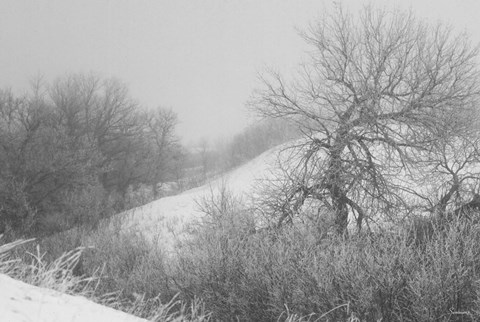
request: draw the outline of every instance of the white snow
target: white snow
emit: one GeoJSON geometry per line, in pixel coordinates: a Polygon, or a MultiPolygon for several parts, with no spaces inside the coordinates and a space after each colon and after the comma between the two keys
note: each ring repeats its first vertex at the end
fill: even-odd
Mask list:
{"type": "Polygon", "coordinates": [[[275,167],[279,153],[286,145],[282,145],[269,150],[238,168],[215,180],[202,186],[184,192],[178,195],[166,197],[118,215],[122,231],[139,231],[152,241],[157,242],[161,249],[168,252],[173,250],[177,241],[186,234],[185,229],[188,225],[202,218],[203,214],[200,209],[199,203],[204,198],[216,196],[220,191],[224,187],[237,198],[246,198],[254,191],[260,180],[267,178],[275,167]]]}
{"type": "Polygon", "coordinates": [[[95,322],[93,321],[106,322],[114,321],[123,322],[138,322],[148,321],[98,304],[81,297],[64,294],[51,290],[37,287],[20,282],[0,273],[0,321],[9,322],[95,322]]]}

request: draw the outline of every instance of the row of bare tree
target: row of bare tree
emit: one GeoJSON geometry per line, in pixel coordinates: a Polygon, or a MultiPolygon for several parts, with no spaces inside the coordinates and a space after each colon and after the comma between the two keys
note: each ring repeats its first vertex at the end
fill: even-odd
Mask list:
{"type": "Polygon", "coordinates": [[[23,95],[15,95],[9,90],[0,90],[0,227],[2,231],[40,233],[66,228],[82,222],[95,220],[105,215],[105,202],[113,195],[117,196],[111,204],[113,212],[123,210],[126,206],[124,201],[129,187],[142,183],[156,188],[158,183],[168,180],[182,157],[181,150],[174,132],[178,117],[172,111],[163,109],[149,110],[141,109],[138,103],[131,98],[125,85],[116,80],[83,75],[70,75],[58,79],[49,85],[39,79],[33,82],[31,91],[23,95]]]}

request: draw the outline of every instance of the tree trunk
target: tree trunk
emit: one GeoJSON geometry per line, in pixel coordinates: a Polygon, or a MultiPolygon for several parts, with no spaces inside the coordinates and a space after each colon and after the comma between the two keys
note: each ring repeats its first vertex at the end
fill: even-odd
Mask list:
{"type": "Polygon", "coordinates": [[[338,235],[343,235],[347,233],[348,223],[348,214],[347,199],[344,193],[340,187],[335,186],[330,191],[331,195],[333,208],[335,213],[335,219],[334,221],[336,230],[338,235]]]}
{"type": "Polygon", "coordinates": [[[342,177],[342,162],[341,157],[342,153],[345,148],[344,139],[347,131],[343,129],[338,132],[336,142],[330,149],[330,160],[327,172],[327,188],[329,192],[335,217],[334,223],[336,230],[339,235],[343,235],[347,232],[348,222],[348,200],[344,189],[345,183],[342,177]]]}

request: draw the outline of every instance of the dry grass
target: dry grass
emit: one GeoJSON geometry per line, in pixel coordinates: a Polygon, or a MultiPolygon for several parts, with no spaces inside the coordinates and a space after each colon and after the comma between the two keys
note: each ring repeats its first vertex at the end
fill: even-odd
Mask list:
{"type": "Polygon", "coordinates": [[[480,317],[480,222],[457,219],[441,229],[432,229],[426,236],[420,226],[412,239],[412,230],[371,234],[353,234],[347,238],[335,237],[325,227],[312,223],[296,224],[275,230],[256,230],[250,212],[231,196],[226,195],[209,199],[204,208],[208,219],[190,231],[194,234],[178,250],[176,261],[170,263],[161,251],[147,242],[140,232],[120,233],[114,229],[101,231],[79,231],[57,236],[42,243],[42,249],[57,250],[58,258],[49,260],[34,246],[21,262],[0,252],[0,266],[21,278],[21,272],[34,283],[57,287],[66,292],[83,292],[100,302],[107,293],[110,306],[155,321],[288,321],[295,322],[318,321],[338,321],[351,322],[376,321],[477,321],[480,317]],[[83,275],[70,274],[80,259],[83,275]],[[95,247],[70,251],[64,247],[76,247],[95,245],[95,247]]]}
{"type": "Polygon", "coordinates": [[[126,301],[120,296],[120,292],[104,293],[99,295],[98,289],[101,282],[101,271],[97,270],[94,274],[77,276],[74,272],[80,261],[84,248],[79,248],[64,253],[54,261],[49,262],[45,261],[45,253],[41,252],[39,245],[35,247],[36,252],[25,252],[21,258],[17,255],[22,252],[19,247],[34,240],[19,240],[0,246],[0,273],[22,281],[29,284],[58,291],[63,293],[85,297],[100,304],[108,306],[152,321],[161,322],[193,321],[197,322],[210,321],[210,314],[206,312],[201,301],[195,300],[188,305],[174,297],[166,304],[162,303],[160,296],[148,298],[144,295],[139,295],[132,301],[126,301]],[[17,249],[16,255],[11,253],[17,249]]]}

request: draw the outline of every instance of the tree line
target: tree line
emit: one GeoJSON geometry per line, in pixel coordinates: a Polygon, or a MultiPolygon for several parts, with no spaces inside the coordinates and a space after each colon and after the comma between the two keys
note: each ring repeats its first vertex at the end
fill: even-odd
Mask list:
{"type": "Polygon", "coordinates": [[[63,229],[86,222],[93,222],[108,215],[126,208],[125,199],[129,187],[140,184],[151,185],[155,194],[158,183],[168,180],[177,169],[183,156],[181,147],[175,134],[175,127],[178,121],[177,116],[173,111],[161,108],[148,110],[141,107],[130,95],[126,86],[117,80],[88,75],[67,75],[48,84],[39,79],[32,82],[30,91],[22,95],[16,95],[9,89],[0,90],[0,231],[18,234],[41,234],[63,229]]]}

